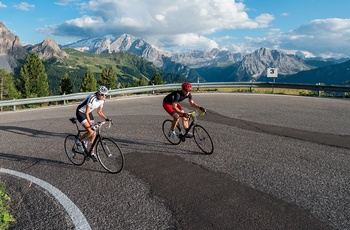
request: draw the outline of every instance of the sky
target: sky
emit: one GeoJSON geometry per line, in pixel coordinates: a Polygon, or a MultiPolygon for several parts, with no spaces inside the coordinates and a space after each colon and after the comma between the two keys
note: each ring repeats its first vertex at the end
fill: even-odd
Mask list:
{"type": "Polygon", "coordinates": [[[61,45],[69,44],[82,39],[108,35],[118,37],[123,34],[129,34],[137,38],[141,38],[161,50],[171,52],[185,52],[195,50],[204,50],[209,51],[214,48],[234,52],[251,53],[260,48],[276,49],[291,54],[302,53],[309,57],[315,56],[327,58],[331,57],[335,58],[350,57],[350,0],[344,0],[209,0],[44,0],[0,0],[0,21],[14,34],[18,36],[22,45],[40,43],[47,38],[51,38],[61,45]]]}

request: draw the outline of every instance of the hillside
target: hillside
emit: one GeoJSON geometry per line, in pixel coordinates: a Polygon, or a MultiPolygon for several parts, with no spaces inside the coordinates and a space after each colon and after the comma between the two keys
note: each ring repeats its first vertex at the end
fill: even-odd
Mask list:
{"type": "Polygon", "coordinates": [[[293,75],[288,76],[284,78],[278,79],[279,82],[283,82],[304,83],[310,84],[323,83],[329,85],[343,85],[350,81],[350,60],[342,63],[330,65],[307,71],[303,71],[293,75]]]}
{"type": "Polygon", "coordinates": [[[48,78],[50,89],[55,95],[59,93],[59,86],[60,80],[67,72],[73,82],[73,91],[78,92],[83,78],[88,69],[92,70],[97,80],[104,68],[114,67],[117,75],[117,83],[133,85],[133,81],[136,79],[140,79],[142,76],[150,80],[155,73],[159,72],[164,81],[168,83],[176,82],[180,82],[184,80],[183,76],[176,74],[168,73],[155,66],[155,65],[134,54],[122,52],[105,54],[93,54],[81,52],[73,49],[62,49],[69,55],[64,59],[59,59],[55,57],[48,59],[44,59],[43,61],[48,78]]]}

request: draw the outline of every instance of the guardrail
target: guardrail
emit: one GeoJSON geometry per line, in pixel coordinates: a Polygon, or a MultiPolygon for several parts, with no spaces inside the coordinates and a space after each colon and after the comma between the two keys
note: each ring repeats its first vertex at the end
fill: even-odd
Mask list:
{"type": "MultiPolygon", "coordinates": [[[[250,88],[252,91],[252,88],[278,88],[299,89],[310,90],[320,92],[320,91],[341,92],[350,92],[350,86],[331,85],[315,84],[284,83],[268,82],[211,82],[209,83],[192,83],[194,89],[198,88],[250,88]]],[[[76,93],[70,94],[45,97],[33,98],[17,99],[0,101],[0,108],[7,106],[13,106],[15,111],[17,105],[32,104],[63,101],[64,102],[71,100],[78,100],[83,99],[93,92],[85,92],[83,93],[76,93]]],[[[164,90],[178,89],[181,88],[181,83],[174,84],[152,85],[148,86],[134,87],[119,89],[110,90],[108,95],[115,96],[113,95],[131,94],[147,92],[152,92],[164,90]]]]}

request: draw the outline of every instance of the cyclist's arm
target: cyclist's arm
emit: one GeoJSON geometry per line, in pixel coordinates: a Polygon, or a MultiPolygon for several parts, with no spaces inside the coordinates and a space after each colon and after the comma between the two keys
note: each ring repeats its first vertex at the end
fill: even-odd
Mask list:
{"type": "Polygon", "coordinates": [[[107,119],[107,116],[105,116],[102,110],[102,107],[98,107],[97,112],[97,114],[105,120],[107,119]]]}
{"type": "Polygon", "coordinates": [[[92,125],[92,121],[91,123],[89,112],[90,114],[90,108],[91,108],[88,104],[86,107],[85,116],[87,121],[90,127],[92,125]]]}
{"type": "Polygon", "coordinates": [[[194,100],[189,99],[189,103],[192,107],[196,109],[200,109],[200,106],[193,101],[194,100]]]}

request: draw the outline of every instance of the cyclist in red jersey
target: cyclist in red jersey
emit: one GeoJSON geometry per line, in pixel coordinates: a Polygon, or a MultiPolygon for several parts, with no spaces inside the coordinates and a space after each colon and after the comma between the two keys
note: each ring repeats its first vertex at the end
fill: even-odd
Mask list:
{"type": "MultiPolygon", "coordinates": [[[[183,109],[180,103],[178,103],[188,98],[189,102],[189,103],[192,107],[196,109],[200,109],[203,112],[207,111],[202,107],[195,103],[190,92],[192,89],[192,85],[188,82],[184,82],[182,85],[182,89],[178,91],[173,92],[167,95],[163,100],[163,107],[167,112],[169,114],[173,117],[173,120],[171,128],[171,135],[174,140],[178,140],[178,138],[174,130],[181,116],[182,120],[183,127],[187,129],[188,127],[188,115],[183,109]]],[[[194,135],[190,133],[189,133],[188,135],[194,135]]]]}

